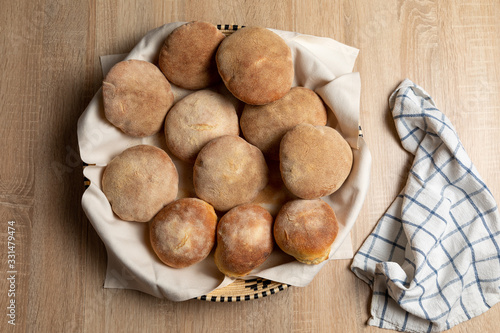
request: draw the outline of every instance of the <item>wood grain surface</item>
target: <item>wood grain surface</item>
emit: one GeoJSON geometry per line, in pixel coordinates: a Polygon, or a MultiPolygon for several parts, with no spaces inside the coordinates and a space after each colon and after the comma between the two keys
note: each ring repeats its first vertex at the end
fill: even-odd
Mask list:
{"type": "MultiPolygon", "coordinates": [[[[247,1],[191,1],[171,0],[139,1],[93,0],[85,1],[19,0],[2,2],[0,13],[0,157],[0,228],[1,232],[0,331],[59,332],[213,332],[379,332],[383,330],[368,326],[370,295],[369,287],[350,272],[350,260],[329,262],[308,287],[292,287],[280,293],[254,301],[235,303],[213,303],[194,300],[178,303],[162,300],[135,291],[103,289],[106,264],[105,248],[81,209],[83,177],[76,136],[76,121],[102,83],[99,56],[128,52],[146,32],[167,22],[199,20],[220,23],[261,26],[332,38],[361,50],[354,69],[360,73],[362,82],[361,119],[365,137],[373,156],[371,184],[365,204],[352,233],[354,246],[357,250],[404,184],[413,158],[400,145],[388,108],[388,96],[404,78],[409,78],[426,89],[454,125],[466,149],[494,196],[500,199],[500,65],[500,4],[498,0],[440,1],[393,0],[247,1]],[[15,221],[15,282],[16,326],[8,324],[8,221],[15,221]]],[[[486,313],[454,328],[450,332],[498,332],[500,306],[496,305],[486,313]]]]}

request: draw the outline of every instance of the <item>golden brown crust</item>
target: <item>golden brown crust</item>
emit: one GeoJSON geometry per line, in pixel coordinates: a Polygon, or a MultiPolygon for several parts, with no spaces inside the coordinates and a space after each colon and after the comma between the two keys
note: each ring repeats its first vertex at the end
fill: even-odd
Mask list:
{"type": "Polygon", "coordinates": [[[232,277],[241,277],[246,275],[259,266],[268,258],[272,251],[274,243],[272,229],[273,219],[270,213],[260,206],[253,204],[245,204],[233,208],[222,217],[217,227],[217,246],[215,252],[215,262],[219,270],[227,276],[232,277]]]}
{"type": "Polygon", "coordinates": [[[286,187],[294,194],[303,199],[313,199],[331,194],[340,188],[348,176],[352,167],[353,157],[351,148],[342,136],[333,128],[326,126],[315,126],[308,124],[299,124],[284,135],[280,144],[280,168],[283,181],[286,187]]]}
{"type": "Polygon", "coordinates": [[[166,115],[173,103],[174,98],[170,84],[158,68],[154,65],[148,62],[140,60],[126,60],[118,63],[112,67],[103,82],[103,97],[105,116],[112,124],[120,129],[127,134],[136,137],[143,137],[152,135],[160,131],[166,115]]]}
{"type": "Polygon", "coordinates": [[[117,156],[109,163],[104,171],[102,179],[102,190],[109,201],[113,210],[122,220],[142,222],[148,222],[163,207],[175,199],[178,189],[178,174],[170,157],[161,149],[153,146],[139,145],[127,149],[117,156]]]}
{"type": "Polygon", "coordinates": [[[150,226],[150,239],[153,249],[161,261],[170,267],[179,268],[190,266],[205,259],[209,254],[214,245],[215,239],[215,233],[217,222],[217,217],[212,206],[202,200],[195,198],[184,198],[173,202],[162,209],[154,218],[150,226]]]}
{"type": "Polygon", "coordinates": [[[278,161],[279,155],[279,147],[281,139],[286,132],[295,126],[302,123],[308,123],[314,125],[324,126],[327,122],[327,112],[322,100],[314,91],[304,87],[293,87],[285,96],[278,100],[268,104],[260,106],[246,104],[240,119],[240,124],[243,134],[248,141],[258,147],[267,156],[278,161]]]}
{"type": "Polygon", "coordinates": [[[181,26],[174,30],[166,39],[159,55],[159,66],[161,70],[170,81],[176,85],[183,88],[192,90],[205,88],[218,82],[221,80],[217,70],[217,66],[215,60],[215,54],[220,43],[226,37],[213,24],[206,22],[200,22],[194,21],[181,26]]]}
{"type": "Polygon", "coordinates": [[[245,27],[228,36],[220,45],[216,55],[217,68],[227,88],[233,95],[247,104],[260,105],[272,102],[282,97],[290,90],[294,75],[293,64],[291,50],[282,38],[275,33],[267,29],[259,27],[245,27]]]}
{"type": "Polygon", "coordinates": [[[286,203],[280,210],[276,218],[273,231],[276,242],[281,249],[286,253],[294,257],[299,261],[308,264],[317,264],[327,259],[330,252],[331,246],[337,235],[338,231],[338,223],[333,209],[326,203],[320,199],[310,200],[304,200],[298,199],[286,203]]]}
{"type": "Polygon", "coordinates": [[[197,196],[213,205],[218,211],[226,211],[238,205],[247,203],[254,199],[266,185],[268,181],[268,168],[263,155],[259,149],[238,136],[226,135],[215,139],[206,144],[198,155],[193,168],[193,183],[197,196]]]}
{"type": "Polygon", "coordinates": [[[194,163],[197,155],[203,146],[211,140],[222,135],[239,135],[239,129],[238,117],[234,106],[229,99],[218,93],[208,90],[200,90],[185,97],[176,103],[169,112],[165,120],[165,135],[167,146],[174,155],[187,162],[194,163]]]}

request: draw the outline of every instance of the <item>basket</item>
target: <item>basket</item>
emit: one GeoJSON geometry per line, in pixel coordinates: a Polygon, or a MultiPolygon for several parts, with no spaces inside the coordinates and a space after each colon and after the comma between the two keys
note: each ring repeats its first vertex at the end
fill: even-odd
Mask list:
{"type": "MultiPolygon", "coordinates": [[[[253,300],[265,297],[286,289],[291,285],[276,282],[260,278],[245,280],[237,279],[229,285],[211,292],[209,294],[200,296],[194,299],[206,301],[219,302],[233,302],[253,300]]],[[[226,37],[244,26],[224,24],[226,25],[219,24],[217,27],[226,37]]],[[[86,177],[84,177],[84,186],[86,190],[90,185],[90,180],[86,177]]],[[[83,161],[83,168],[94,164],[88,164],[83,161]]]]}

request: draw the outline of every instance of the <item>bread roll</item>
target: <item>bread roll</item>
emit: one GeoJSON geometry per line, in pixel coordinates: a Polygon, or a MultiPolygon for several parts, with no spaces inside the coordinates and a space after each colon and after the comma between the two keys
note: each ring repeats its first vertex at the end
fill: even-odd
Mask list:
{"type": "Polygon", "coordinates": [[[278,246],[286,253],[294,257],[300,262],[307,264],[318,264],[328,258],[332,244],[336,237],[338,232],[338,223],[333,209],[326,203],[320,199],[310,200],[304,200],[298,199],[286,203],[280,210],[276,218],[274,226],[274,237],[278,246]]]}
{"type": "Polygon", "coordinates": [[[344,183],[350,172],[353,160],[352,150],[346,141],[335,129],[325,126],[315,126],[308,124],[300,124],[285,134],[280,144],[280,170],[284,184],[293,194],[304,199],[313,199],[332,194],[344,183]]]}
{"type": "Polygon", "coordinates": [[[154,218],[150,226],[150,239],[153,249],[161,261],[167,265],[174,268],[181,268],[190,266],[205,259],[209,254],[214,245],[217,217],[212,206],[201,200],[194,198],[184,198],[173,202],[162,209],[154,218]]]}
{"type": "Polygon", "coordinates": [[[118,63],[112,67],[103,82],[103,99],[105,116],[109,122],[120,129],[125,133],[134,137],[143,137],[152,135],[159,132],[163,125],[165,117],[173,103],[174,97],[170,84],[158,68],[154,65],[148,62],[140,60],[126,60],[118,63]]]}
{"type": "Polygon", "coordinates": [[[278,100],[268,104],[260,106],[246,104],[240,119],[240,124],[243,134],[247,141],[256,146],[267,156],[275,160],[279,159],[279,148],[280,142],[284,134],[295,126],[302,123],[308,123],[314,125],[326,125],[327,121],[327,111],[320,97],[313,91],[307,88],[301,87],[293,87],[285,96],[278,100]]]}
{"type": "Polygon", "coordinates": [[[219,211],[226,211],[238,205],[251,202],[266,185],[268,181],[268,169],[262,152],[256,147],[248,143],[243,139],[237,136],[226,135],[215,139],[206,144],[198,155],[193,168],[193,182],[195,191],[198,197],[210,203],[219,211]]]}
{"type": "Polygon", "coordinates": [[[217,50],[216,59],[218,70],[228,90],[236,97],[247,104],[260,105],[266,104],[281,98],[290,90],[294,75],[293,64],[291,50],[282,38],[275,33],[267,29],[259,27],[245,27],[225,38],[217,50]]]}
{"type": "Polygon", "coordinates": [[[142,222],[148,222],[161,209],[176,198],[178,189],[178,173],[171,159],[162,149],[147,145],[139,145],[127,149],[111,160],[104,171],[102,179],[102,190],[111,204],[111,208],[122,220],[142,222]]]}
{"type": "Polygon", "coordinates": [[[213,139],[223,135],[239,135],[239,129],[238,117],[234,106],[225,96],[209,90],[199,90],[185,97],[179,101],[172,107],[167,116],[165,122],[165,136],[168,149],[176,156],[184,161],[194,163],[198,153],[204,145],[213,139]]]}
{"type": "Polygon", "coordinates": [[[259,266],[268,258],[273,249],[274,242],[272,229],[273,219],[270,213],[260,206],[253,204],[245,204],[233,208],[222,217],[217,227],[217,246],[215,252],[215,262],[219,270],[227,276],[232,277],[241,277],[246,275],[259,266]]]}
{"type": "Polygon", "coordinates": [[[221,79],[218,73],[215,58],[215,54],[219,45],[225,36],[219,31],[215,25],[207,22],[190,22],[175,29],[166,39],[159,53],[159,66],[161,70],[170,81],[179,87],[192,90],[205,88],[220,81],[221,79]]]}

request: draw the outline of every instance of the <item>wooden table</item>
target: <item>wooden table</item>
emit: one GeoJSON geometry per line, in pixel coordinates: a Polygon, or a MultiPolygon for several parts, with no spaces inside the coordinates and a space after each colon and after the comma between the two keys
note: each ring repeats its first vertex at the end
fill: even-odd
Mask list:
{"type": "MultiPolygon", "coordinates": [[[[2,164],[0,170],[1,278],[0,285],[0,332],[13,330],[6,316],[8,303],[7,256],[8,221],[15,221],[15,269],[16,331],[51,332],[227,331],[290,332],[378,332],[382,330],[365,325],[369,316],[370,288],[349,271],[350,260],[329,262],[307,288],[292,287],[275,295],[254,301],[234,303],[214,303],[195,300],[179,303],[162,300],[135,291],[102,289],[107,259],[104,246],[82,211],[80,203],[83,179],[76,138],[76,122],[101,83],[99,56],[129,51],[146,32],[167,22],[201,20],[217,23],[256,25],[332,38],[360,49],[355,70],[360,72],[362,81],[361,116],[365,137],[373,156],[371,186],[362,211],[352,232],[353,245],[357,250],[405,182],[413,158],[400,145],[388,108],[388,96],[406,76],[422,86],[432,95],[440,109],[451,119],[465,147],[494,196],[500,199],[500,67],[497,62],[500,57],[500,4],[497,0],[465,1],[266,1],[262,0],[244,1],[118,1],[94,0],[86,1],[20,0],[2,2],[0,14],[0,128],[2,164]]],[[[453,328],[451,332],[497,332],[500,310],[498,305],[479,317],[453,328]]]]}

